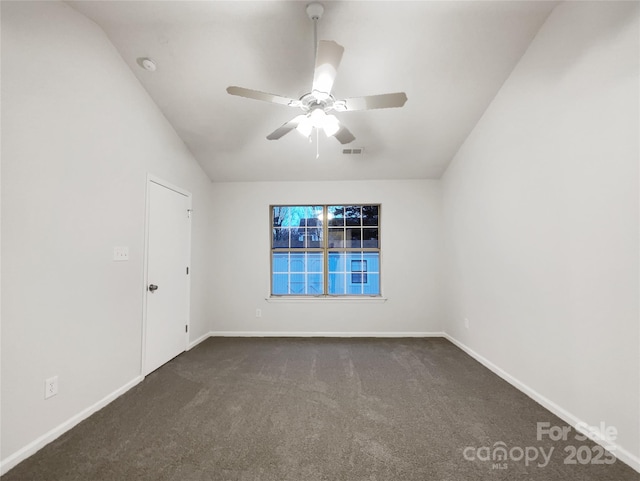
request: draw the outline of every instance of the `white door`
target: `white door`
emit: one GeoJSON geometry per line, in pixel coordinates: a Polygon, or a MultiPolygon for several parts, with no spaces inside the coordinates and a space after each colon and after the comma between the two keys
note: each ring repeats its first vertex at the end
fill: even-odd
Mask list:
{"type": "Polygon", "coordinates": [[[187,330],[189,313],[189,279],[188,275],[190,232],[190,195],[149,180],[148,184],[147,255],[146,320],[143,370],[145,375],[153,371],[185,350],[188,342],[187,330]]]}

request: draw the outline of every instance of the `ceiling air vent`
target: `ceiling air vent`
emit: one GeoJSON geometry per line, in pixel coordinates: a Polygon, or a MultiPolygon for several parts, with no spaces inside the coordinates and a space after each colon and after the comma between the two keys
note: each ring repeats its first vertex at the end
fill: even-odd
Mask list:
{"type": "Polygon", "coordinates": [[[362,147],[358,148],[353,148],[343,149],[342,153],[345,155],[359,155],[363,154],[364,148],[362,147]]]}

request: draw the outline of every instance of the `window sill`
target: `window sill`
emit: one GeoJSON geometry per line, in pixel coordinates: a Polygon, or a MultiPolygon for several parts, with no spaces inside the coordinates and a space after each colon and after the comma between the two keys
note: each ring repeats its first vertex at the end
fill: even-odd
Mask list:
{"type": "Polygon", "coordinates": [[[389,298],[377,296],[270,296],[265,298],[266,301],[272,303],[303,303],[324,302],[329,303],[336,302],[340,303],[344,302],[369,303],[385,303],[389,298]]]}

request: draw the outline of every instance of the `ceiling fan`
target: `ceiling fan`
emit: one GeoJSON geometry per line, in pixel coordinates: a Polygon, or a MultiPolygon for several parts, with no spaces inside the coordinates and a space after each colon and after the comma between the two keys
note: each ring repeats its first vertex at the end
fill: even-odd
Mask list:
{"type": "Polygon", "coordinates": [[[303,113],[290,120],[266,137],[270,140],[276,140],[295,129],[305,136],[309,138],[314,128],[323,129],[327,137],[333,136],[342,144],[346,144],[356,140],[354,136],[331,112],[339,112],[402,107],[408,98],[404,92],[392,93],[336,100],[331,92],[343,54],[344,48],[336,42],[324,40],[317,41],[317,23],[324,11],[323,5],[317,2],[308,5],[306,9],[307,14],[314,23],[314,48],[316,48],[315,65],[312,87],[310,92],[303,95],[299,100],[236,86],[227,87],[227,92],[232,95],[289,106],[301,109],[303,113]]]}

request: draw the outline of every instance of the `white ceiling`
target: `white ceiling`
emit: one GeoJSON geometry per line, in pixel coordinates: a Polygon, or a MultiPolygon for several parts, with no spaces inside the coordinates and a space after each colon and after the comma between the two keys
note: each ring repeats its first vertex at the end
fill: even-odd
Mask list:
{"type": "Polygon", "coordinates": [[[265,136],[301,112],[294,108],[227,95],[226,87],[234,85],[297,98],[310,90],[313,71],[313,24],[304,11],[308,2],[288,1],[68,1],[66,2],[101,26],[132,70],[213,181],[414,179],[439,178],[501,86],[557,2],[529,1],[325,1],[325,13],[318,26],[318,38],[336,41],[346,48],[332,94],[340,98],[404,91],[409,99],[403,108],[337,113],[339,118],[357,138],[346,146],[320,133],[318,146],[314,135],[311,143],[294,131],[273,142],[265,136]],[[142,70],[135,61],[141,57],[150,57],[158,64],[155,73],[142,70]],[[365,147],[363,156],[343,155],[344,147],[365,147]],[[316,146],[321,154],[316,161],[316,146]]]}

